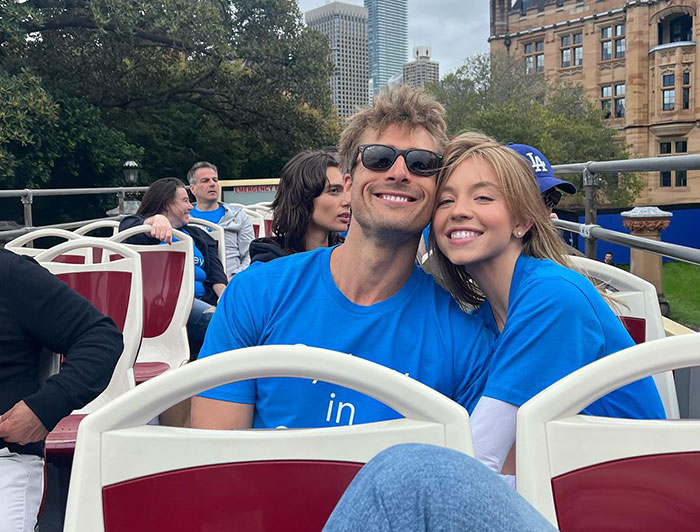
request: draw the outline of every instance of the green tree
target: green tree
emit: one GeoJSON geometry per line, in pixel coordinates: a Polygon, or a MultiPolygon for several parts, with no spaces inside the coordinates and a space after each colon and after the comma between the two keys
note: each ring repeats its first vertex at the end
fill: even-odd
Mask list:
{"type": "MultiPolygon", "coordinates": [[[[601,110],[585,98],[582,86],[569,84],[548,85],[542,75],[525,74],[522,62],[503,55],[496,54],[477,56],[470,59],[455,72],[447,75],[440,85],[431,86],[432,91],[445,108],[449,132],[453,135],[466,130],[479,130],[500,141],[529,144],[541,150],[553,164],[619,159],[626,159],[628,155],[617,131],[606,126],[601,110]]],[[[641,190],[641,183],[635,174],[605,175],[600,199],[606,203],[623,205],[631,203],[641,190]]],[[[582,204],[581,176],[571,176],[571,180],[578,185],[580,193],[568,203],[582,204]]]]}
{"type": "Polygon", "coordinates": [[[328,59],[328,43],[325,37],[304,27],[295,0],[29,0],[19,3],[12,0],[0,0],[0,110],[0,187],[109,185],[119,182],[124,158],[137,159],[143,168],[143,183],[169,174],[182,177],[193,161],[207,159],[217,164],[226,178],[276,175],[286,160],[299,150],[336,143],[341,124],[331,106],[328,83],[332,66],[328,59]]]}

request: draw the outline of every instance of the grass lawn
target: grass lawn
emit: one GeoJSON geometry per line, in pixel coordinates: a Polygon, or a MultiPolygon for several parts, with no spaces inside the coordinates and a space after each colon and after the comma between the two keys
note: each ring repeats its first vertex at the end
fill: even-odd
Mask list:
{"type": "Polygon", "coordinates": [[[700,267],[682,262],[668,262],[663,265],[664,287],[666,297],[670,305],[670,319],[690,327],[696,330],[700,330],[700,267]]]}

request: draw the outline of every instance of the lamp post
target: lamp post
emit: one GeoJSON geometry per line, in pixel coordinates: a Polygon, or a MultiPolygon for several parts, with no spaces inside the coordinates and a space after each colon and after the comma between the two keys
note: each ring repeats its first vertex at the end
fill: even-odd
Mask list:
{"type": "MultiPolygon", "coordinates": [[[[123,163],[122,168],[124,179],[128,186],[134,186],[138,179],[139,167],[138,163],[132,160],[128,160],[123,163]]],[[[125,203],[126,195],[123,189],[118,193],[119,205],[119,214],[124,216],[125,203]]]]}
{"type": "Polygon", "coordinates": [[[135,185],[138,179],[139,167],[138,163],[132,160],[128,160],[123,163],[122,167],[124,178],[127,184],[131,186],[135,185]]]}

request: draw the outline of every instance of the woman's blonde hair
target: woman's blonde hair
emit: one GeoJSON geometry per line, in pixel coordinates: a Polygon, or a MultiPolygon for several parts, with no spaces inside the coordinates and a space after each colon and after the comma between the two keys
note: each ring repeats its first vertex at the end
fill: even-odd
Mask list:
{"type": "MultiPolygon", "coordinates": [[[[566,257],[566,248],[563,241],[549,220],[531,167],[521,155],[483,134],[471,132],[462,134],[450,140],[443,155],[443,166],[437,177],[437,199],[455,169],[464,161],[474,158],[478,158],[488,163],[495,173],[508,210],[514,219],[525,225],[532,223],[531,227],[523,237],[523,254],[537,258],[548,259],[566,267],[572,267],[566,257]]],[[[432,226],[429,237],[429,247],[433,249],[431,268],[436,277],[463,307],[478,306],[485,300],[485,296],[468,273],[465,267],[452,264],[437,246],[432,226]]]]}

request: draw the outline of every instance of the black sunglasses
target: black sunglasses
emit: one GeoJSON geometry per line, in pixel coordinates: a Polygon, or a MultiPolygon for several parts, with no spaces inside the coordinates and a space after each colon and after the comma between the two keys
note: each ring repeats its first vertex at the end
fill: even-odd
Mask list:
{"type": "Polygon", "coordinates": [[[408,170],[415,175],[424,177],[431,176],[437,173],[440,167],[442,159],[442,155],[433,151],[422,149],[416,149],[400,150],[390,146],[379,144],[368,144],[359,146],[358,151],[361,156],[362,164],[368,169],[376,171],[383,171],[391,168],[399,156],[403,156],[408,170]]]}
{"type": "Polygon", "coordinates": [[[553,188],[548,190],[542,195],[545,205],[549,208],[553,208],[557,206],[560,201],[562,197],[562,192],[556,189],[557,188],[553,188]]]}

